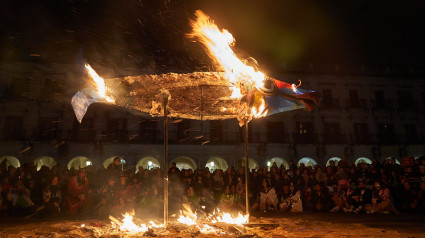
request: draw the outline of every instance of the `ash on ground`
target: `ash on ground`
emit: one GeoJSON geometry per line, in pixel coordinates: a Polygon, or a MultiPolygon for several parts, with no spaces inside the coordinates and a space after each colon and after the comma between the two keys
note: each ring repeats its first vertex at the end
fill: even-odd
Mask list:
{"type": "MultiPolygon", "coordinates": [[[[211,224],[215,229],[215,233],[203,233],[195,226],[187,226],[171,220],[167,229],[163,228],[154,228],[150,229],[146,232],[132,233],[122,231],[118,228],[114,228],[109,220],[91,220],[71,221],[67,220],[55,221],[46,221],[28,220],[10,223],[2,226],[1,229],[0,237],[68,237],[72,238],[83,237],[102,237],[106,238],[133,237],[210,237],[421,237],[421,232],[417,235],[407,234],[396,230],[371,227],[364,224],[353,221],[341,222],[332,222],[332,219],[327,221],[298,218],[262,218],[251,218],[250,224],[240,227],[230,225],[216,224],[211,224]]],[[[157,224],[162,222],[157,220],[157,224]]],[[[149,222],[143,220],[146,224],[149,222]]]]}

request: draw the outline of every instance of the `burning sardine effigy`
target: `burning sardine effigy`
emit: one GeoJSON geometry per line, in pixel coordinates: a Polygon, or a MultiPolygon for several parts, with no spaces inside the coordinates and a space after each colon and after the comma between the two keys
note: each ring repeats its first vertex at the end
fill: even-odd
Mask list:
{"type": "Polygon", "coordinates": [[[298,109],[312,110],[319,102],[320,96],[318,92],[301,89],[294,85],[270,78],[254,68],[246,64],[237,57],[231,48],[234,43],[234,37],[226,30],[220,31],[213,21],[200,10],[195,13],[197,19],[191,22],[193,32],[187,36],[202,42],[208,53],[222,72],[197,72],[185,74],[167,73],[169,74],[131,76],[104,80],[86,63],[86,69],[95,82],[96,87],[84,89],[76,93],[72,99],[72,103],[77,119],[81,122],[90,104],[97,102],[110,103],[123,107],[147,113],[153,116],[162,116],[164,96],[167,100],[167,114],[172,117],[191,119],[210,120],[237,118],[241,125],[253,118],[266,116],[281,112],[298,109]]]}

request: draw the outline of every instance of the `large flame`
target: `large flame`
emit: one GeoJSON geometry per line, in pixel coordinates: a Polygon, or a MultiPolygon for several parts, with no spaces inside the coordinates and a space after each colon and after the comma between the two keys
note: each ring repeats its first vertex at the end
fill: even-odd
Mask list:
{"type": "MultiPolygon", "coordinates": [[[[199,220],[197,213],[192,211],[189,204],[183,204],[184,210],[180,211],[181,215],[177,220],[180,224],[188,225],[186,226],[194,227],[204,234],[220,234],[221,230],[212,226],[207,224],[214,224],[216,227],[218,223],[222,223],[234,225],[243,225],[248,223],[248,215],[243,215],[239,213],[238,216],[233,216],[229,213],[222,212],[217,209],[214,213],[209,215],[205,218],[199,220]]],[[[164,228],[164,224],[158,225],[151,221],[147,224],[142,223],[138,225],[133,221],[134,217],[134,211],[132,212],[123,214],[123,218],[120,220],[112,216],[109,216],[113,228],[116,228],[123,232],[125,232],[133,234],[144,233],[153,228],[164,228]]],[[[85,227],[84,223],[81,227],[85,227]]]]}
{"type": "Polygon", "coordinates": [[[158,225],[156,224],[152,221],[149,222],[150,225],[143,224],[143,223],[139,225],[135,224],[133,220],[134,212],[133,210],[133,212],[124,214],[123,217],[122,221],[119,220],[112,216],[108,216],[111,221],[112,227],[117,228],[118,228],[122,231],[134,234],[147,232],[150,228],[159,228],[164,226],[162,225],[158,225]]]}
{"type": "Polygon", "coordinates": [[[209,55],[213,59],[222,67],[225,72],[226,78],[230,81],[232,91],[232,98],[241,98],[245,90],[253,86],[261,88],[265,79],[265,75],[261,72],[256,70],[251,66],[245,64],[236,56],[231,47],[236,42],[231,33],[224,29],[220,30],[214,22],[206,15],[202,11],[198,10],[194,13],[197,17],[196,21],[191,21],[191,25],[194,31],[188,36],[196,38],[205,46],[209,55]]]}
{"type": "Polygon", "coordinates": [[[217,223],[218,222],[230,224],[241,225],[248,223],[248,219],[249,215],[242,215],[240,212],[237,217],[231,217],[233,216],[229,213],[221,213],[219,209],[217,209],[217,214],[215,211],[211,219],[212,224],[213,223],[217,223]]]}
{"type": "Polygon", "coordinates": [[[94,81],[96,85],[97,89],[97,92],[101,98],[105,99],[108,102],[114,103],[115,101],[115,99],[106,95],[107,93],[107,88],[105,84],[104,79],[98,75],[94,69],[88,64],[85,64],[85,68],[86,68],[90,76],[94,81]]]}

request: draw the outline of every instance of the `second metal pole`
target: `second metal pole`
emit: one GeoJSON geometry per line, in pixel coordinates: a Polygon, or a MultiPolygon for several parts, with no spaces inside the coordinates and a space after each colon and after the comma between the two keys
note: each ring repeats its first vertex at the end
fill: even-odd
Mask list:
{"type": "Polygon", "coordinates": [[[164,127],[164,226],[167,227],[168,223],[168,171],[169,167],[168,160],[168,112],[167,114],[168,97],[166,99],[165,95],[163,99],[164,127]]]}
{"type": "Polygon", "coordinates": [[[245,123],[245,187],[246,205],[246,215],[248,215],[248,219],[247,222],[249,223],[249,184],[248,186],[249,180],[249,167],[248,148],[248,134],[249,130],[248,125],[248,119],[245,123]]]}

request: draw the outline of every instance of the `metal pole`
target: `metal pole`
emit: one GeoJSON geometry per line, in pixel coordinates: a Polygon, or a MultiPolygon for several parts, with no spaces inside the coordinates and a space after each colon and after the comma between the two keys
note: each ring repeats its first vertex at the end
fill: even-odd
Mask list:
{"type": "Polygon", "coordinates": [[[249,168],[248,149],[248,131],[249,133],[248,126],[248,119],[245,123],[245,184],[246,208],[246,215],[248,215],[248,221],[247,221],[249,224],[249,184],[248,186],[249,180],[249,168]]]}
{"type": "Polygon", "coordinates": [[[163,103],[164,123],[164,226],[167,227],[168,223],[168,171],[169,167],[168,160],[168,117],[167,112],[168,98],[165,94],[163,98],[163,103]]]}

